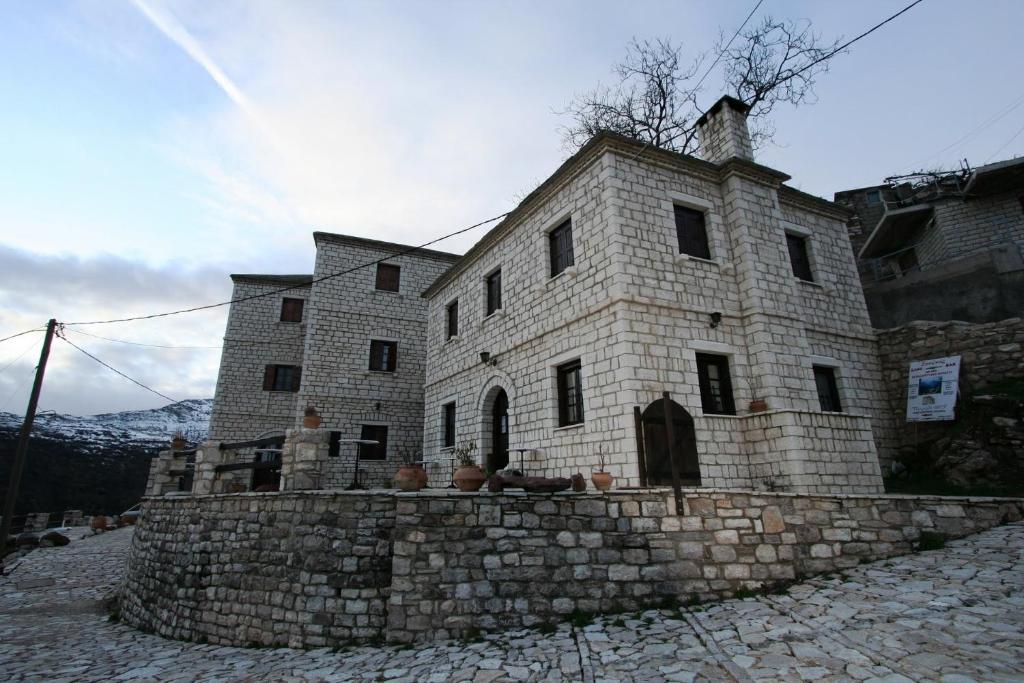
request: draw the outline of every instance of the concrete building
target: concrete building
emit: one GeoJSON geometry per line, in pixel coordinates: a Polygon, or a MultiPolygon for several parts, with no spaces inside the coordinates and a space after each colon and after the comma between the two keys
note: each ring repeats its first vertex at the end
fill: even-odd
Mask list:
{"type": "Polygon", "coordinates": [[[316,407],[332,437],[330,457],[321,468],[321,483],[335,489],[352,482],[357,457],[364,485],[386,485],[401,459],[418,459],[422,442],[423,398],[427,305],[419,294],[458,257],[450,254],[379,241],[318,232],[313,235],[318,251],[313,275],[233,275],[234,289],[210,426],[211,441],[240,442],[278,435],[299,425],[306,407],[316,407]],[[356,439],[377,440],[378,446],[358,446],[344,442],[356,439]]]}
{"type": "Polygon", "coordinates": [[[699,121],[704,160],[660,150],[614,134],[598,134],[424,292],[429,305],[425,398],[424,450],[434,472],[445,476],[455,446],[474,441],[488,470],[511,466],[533,475],[566,475],[593,470],[603,459],[620,484],[668,484],[670,469],[661,396],[671,395],[678,470],[686,484],[721,487],[771,488],[810,492],[880,492],[879,457],[893,428],[886,418],[875,343],[846,229],[848,210],[785,185],[788,175],[753,162],[744,104],[726,96],[699,121]]]}
{"type": "Polygon", "coordinates": [[[912,175],[888,179],[886,184],[837,192],[834,199],[856,213],[849,229],[870,314],[875,328],[890,328],[915,320],[944,321],[993,322],[1024,314],[1024,157],[955,172],[912,175]]]}

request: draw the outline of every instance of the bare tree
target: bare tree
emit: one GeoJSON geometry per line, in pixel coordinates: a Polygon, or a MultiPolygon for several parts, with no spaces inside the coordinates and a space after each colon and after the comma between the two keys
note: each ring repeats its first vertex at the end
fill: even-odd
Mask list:
{"type": "MultiPolygon", "coordinates": [[[[561,129],[566,147],[576,150],[599,130],[610,130],[665,149],[691,154],[697,151],[696,122],[702,113],[697,102],[705,77],[696,78],[705,59],[701,53],[686,67],[681,66],[681,46],[664,39],[639,41],[634,38],[628,46],[625,59],[613,68],[619,82],[613,87],[600,86],[574,98],[560,114],[571,116],[572,122],[561,129]]],[[[737,34],[729,42],[721,34],[715,50],[719,54],[711,68],[722,62],[727,93],[749,104],[751,125],[755,146],[761,146],[771,138],[774,131],[767,117],[779,102],[797,105],[813,102],[814,77],[828,70],[827,56],[835,51],[839,41],[824,45],[810,27],[810,21],[792,22],[765,17],[758,26],[737,34]]]]}

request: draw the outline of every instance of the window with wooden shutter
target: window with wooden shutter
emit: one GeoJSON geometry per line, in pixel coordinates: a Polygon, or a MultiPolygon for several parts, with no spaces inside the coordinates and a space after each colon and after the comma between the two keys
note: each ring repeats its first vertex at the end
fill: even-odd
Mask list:
{"type": "Polygon", "coordinates": [[[381,371],[394,372],[396,368],[397,354],[397,342],[391,341],[371,340],[370,351],[369,370],[376,371],[381,371]]]}
{"type": "Polygon", "coordinates": [[[819,402],[822,411],[840,412],[842,411],[836,378],[834,369],[826,366],[813,366],[813,370],[819,402]]]}
{"type": "Polygon", "coordinates": [[[558,407],[559,417],[559,426],[567,426],[582,423],[584,419],[583,414],[583,400],[581,376],[581,363],[579,359],[556,367],[557,379],[558,407]]]}
{"type": "Polygon", "coordinates": [[[386,460],[387,456],[387,443],[388,427],[381,425],[362,425],[360,439],[365,440],[377,441],[378,445],[359,444],[359,460],[386,460]]]}
{"type": "Polygon", "coordinates": [[[735,415],[735,408],[727,357],[707,354],[696,354],[698,377],[703,413],[708,414],[720,414],[735,415]]]}
{"type": "Polygon", "coordinates": [[[450,339],[458,335],[458,301],[456,300],[447,306],[447,338],[450,339]]]}
{"type": "Polygon", "coordinates": [[[456,404],[453,402],[443,405],[443,435],[442,446],[446,448],[451,448],[455,446],[455,432],[456,410],[456,404]]]}
{"type": "Polygon", "coordinates": [[[501,270],[497,270],[486,278],[486,315],[490,315],[502,308],[501,295],[501,270]]]}
{"type": "Polygon", "coordinates": [[[551,277],[556,276],[568,267],[574,265],[574,257],[571,220],[567,220],[549,233],[549,246],[551,270],[551,277]]]}
{"type": "Polygon", "coordinates": [[[705,214],[700,211],[677,205],[674,209],[679,253],[705,259],[711,258],[706,229],[705,214]]]}
{"type": "Polygon", "coordinates": [[[400,288],[400,266],[382,263],[378,263],[376,274],[376,289],[382,291],[399,292],[400,288]]]}
{"type": "Polygon", "coordinates": [[[266,365],[265,370],[263,384],[264,391],[282,391],[295,392],[299,391],[301,382],[301,366],[281,365],[266,365]]]}
{"type": "Polygon", "coordinates": [[[813,282],[814,280],[812,273],[807,244],[807,238],[799,235],[787,233],[786,238],[793,274],[798,278],[805,281],[813,282]]]}
{"type": "Polygon", "coordinates": [[[285,322],[302,322],[304,306],[304,300],[299,298],[289,298],[287,297],[282,299],[282,304],[280,317],[280,321],[285,322]]]}

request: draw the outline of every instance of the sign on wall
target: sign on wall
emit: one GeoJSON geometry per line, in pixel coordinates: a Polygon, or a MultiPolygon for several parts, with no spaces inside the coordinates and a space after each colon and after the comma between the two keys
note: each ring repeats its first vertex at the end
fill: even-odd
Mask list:
{"type": "Polygon", "coordinates": [[[907,422],[954,420],[955,416],[955,409],[958,391],[958,381],[961,357],[957,355],[943,358],[915,361],[910,364],[908,389],[907,422]]]}

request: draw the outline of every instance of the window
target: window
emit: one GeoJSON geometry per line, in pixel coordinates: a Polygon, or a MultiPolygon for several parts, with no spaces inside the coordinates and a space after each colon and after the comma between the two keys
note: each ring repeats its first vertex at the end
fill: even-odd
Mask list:
{"type": "Polygon", "coordinates": [[[297,298],[286,298],[282,299],[282,304],[280,317],[280,321],[285,322],[301,322],[302,320],[304,305],[304,300],[297,298]]]}
{"type": "Polygon", "coordinates": [[[456,404],[453,402],[443,405],[443,439],[442,444],[444,448],[453,448],[455,445],[455,431],[456,409],[456,404]]]}
{"type": "Polygon", "coordinates": [[[571,218],[567,220],[550,232],[549,237],[551,269],[551,276],[553,277],[559,274],[569,266],[574,265],[574,255],[572,239],[571,218]]]}
{"type": "Polygon", "coordinates": [[[359,460],[386,460],[387,456],[387,434],[388,430],[387,426],[379,425],[362,425],[360,438],[363,440],[370,440],[377,441],[378,445],[359,444],[359,460]]]}
{"type": "Polygon", "coordinates": [[[330,433],[328,457],[339,457],[341,452],[341,443],[342,433],[338,431],[331,431],[330,433]]]}
{"type": "Polygon", "coordinates": [[[501,270],[497,270],[486,278],[486,315],[490,315],[502,308],[501,297],[501,270]]]}
{"type": "Polygon", "coordinates": [[[734,415],[735,411],[727,357],[707,354],[697,353],[696,358],[703,413],[708,414],[721,414],[734,415]]]}
{"type": "Polygon", "coordinates": [[[301,375],[301,366],[281,365],[266,365],[265,370],[263,386],[263,390],[268,391],[285,391],[296,392],[300,389],[301,375]]]}
{"type": "Polygon", "coordinates": [[[577,360],[556,367],[557,379],[559,427],[583,423],[584,419],[583,412],[583,401],[581,379],[581,362],[577,360]]]}
{"type": "Polygon", "coordinates": [[[799,279],[810,282],[814,281],[811,269],[807,246],[807,238],[802,236],[789,233],[786,233],[786,238],[793,274],[799,279]]]}
{"type": "Polygon", "coordinates": [[[374,371],[381,371],[394,372],[396,367],[397,353],[397,342],[391,341],[371,340],[369,370],[374,371]]]}
{"type": "Polygon", "coordinates": [[[865,200],[868,205],[872,205],[881,203],[881,191],[876,189],[877,190],[868,190],[865,194],[865,200]]]}
{"type": "Polygon", "coordinates": [[[830,367],[822,366],[813,366],[814,375],[821,411],[842,412],[834,369],[830,367]]]}
{"type": "Polygon", "coordinates": [[[450,339],[458,335],[458,301],[456,300],[447,306],[447,338],[450,339]]]}
{"type": "Polygon", "coordinates": [[[911,247],[905,250],[896,257],[896,262],[901,274],[906,274],[920,269],[917,255],[915,249],[911,247]]]}
{"type": "Polygon", "coordinates": [[[700,258],[707,259],[711,258],[708,242],[705,223],[705,217],[704,212],[677,205],[674,207],[676,228],[679,252],[700,258]]]}
{"type": "Polygon", "coordinates": [[[381,291],[398,292],[400,288],[400,266],[378,263],[376,274],[376,289],[381,291]]]}

